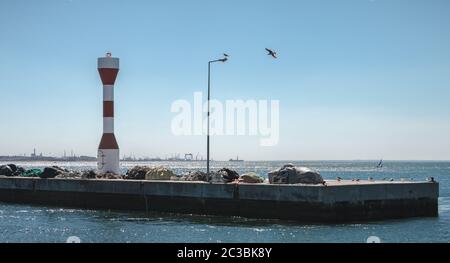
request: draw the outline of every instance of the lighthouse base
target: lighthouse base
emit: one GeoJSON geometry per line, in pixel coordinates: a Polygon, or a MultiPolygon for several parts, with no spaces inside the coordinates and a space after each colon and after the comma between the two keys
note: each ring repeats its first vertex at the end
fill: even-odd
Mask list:
{"type": "Polygon", "coordinates": [[[98,150],[97,163],[97,167],[99,172],[102,173],[109,173],[120,174],[120,164],[119,166],[120,156],[119,149],[100,149],[98,150]]]}

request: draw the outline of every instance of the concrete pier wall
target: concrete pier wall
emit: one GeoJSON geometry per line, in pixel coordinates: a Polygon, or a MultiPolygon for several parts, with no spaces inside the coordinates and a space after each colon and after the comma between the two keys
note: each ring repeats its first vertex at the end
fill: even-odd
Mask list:
{"type": "Polygon", "coordinates": [[[97,209],[110,209],[171,212],[181,213],[238,216],[258,218],[285,219],[310,222],[338,222],[376,220],[412,217],[438,217],[439,184],[424,182],[400,182],[332,183],[326,186],[250,184],[213,184],[198,182],[155,181],[107,180],[40,179],[36,178],[0,178],[0,202],[8,202],[97,209]]]}

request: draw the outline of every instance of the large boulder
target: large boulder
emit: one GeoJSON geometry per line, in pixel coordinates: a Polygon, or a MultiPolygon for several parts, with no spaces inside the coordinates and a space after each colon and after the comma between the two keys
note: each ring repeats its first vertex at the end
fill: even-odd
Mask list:
{"type": "Polygon", "coordinates": [[[238,179],[239,179],[239,174],[235,171],[227,168],[223,168],[217,172],[220,174],[221,174],[225,182],[232,182],[238,179]]]}
{"type": "Polygon", "coordinates": [[[208,182],[209,180],[209,179],[208,175],[204,172],[198,171],[194,171],[196,172],[191,172],[183,177],[186,179],[184,180],[189,181],[199,181],[208,182]]]}
{"type": "Polygon", "coordinates": [[[14,171],[12,169],[9,165],[1,165],[0,168],[0,175],[3,175],[8,177],[13,176],[14,171]]]}
{"type": "Polygon", "coordinates": [[[171,178],[176,176],[174,172],[167,168],[163,167],[152,167],[145,175],[145,180],[170,180],[171,178]]]}
{"type": "Polygon", "coordinates": [[[97,175],[97,172],[94,170],[87,170],[82,172],[81,177],[83,179],[95,179],[97,175]]]}
{"type": "Polygon", "coordinates": [[[214,183],[229,183],[239,179],[239,174],[235,171],[227,168],[223,168],[216,172],[212,172],[210,173],[209,182],[214,183]]]}
{"type": "Polygon", "coordinates": [[[268,176],[269,178],[269,182],[273,184],[323,184],[324,181],[320,173],[312,169],[305,167],[296,167],[292,164],[288,164],[277,170],[269,172],[268,176]]]}
{"type": "Polygon", "coordinates": [[[153,168],[146,166],[136,166],[129,170],[128,170],[124,178],[124,179],[133,180],[145,180],[145,177],[148,171],[149,171],[153,168]]]}
{"type": "Polygon", "coordinates": [[[13,172],[16,172],[17,171],[19,167],[17,165],[13,164],[7,164],[7,166],[9,166],[13,172]]]}
{"type": "Polygon", "coordinates": [[[239,178],[239,182],[247,183],[252,184],[263,183],[265,179],[253,172],[249,172],[251,173],[246,173],[240,176],[239,178]]]}
{"type": "Polygon", "coordinates": [[[48,167],[44,168],[43,172],[41,173],[39,177],[45,179],[54,178],[61,174],[68,172],[70,172],[66,170],[57,166],[51,166],[53,167],[48,167]]]}

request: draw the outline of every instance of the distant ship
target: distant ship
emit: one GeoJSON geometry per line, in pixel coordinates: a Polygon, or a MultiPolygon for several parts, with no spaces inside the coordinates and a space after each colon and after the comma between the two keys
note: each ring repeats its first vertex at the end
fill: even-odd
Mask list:
{"type": "Polygon", "coordinates": [[[232,159],[232,158],[228,161],[230,162],[244,162],[244,160],[240,160],[238,156],[237,157],[236,159],[232,159]]]}

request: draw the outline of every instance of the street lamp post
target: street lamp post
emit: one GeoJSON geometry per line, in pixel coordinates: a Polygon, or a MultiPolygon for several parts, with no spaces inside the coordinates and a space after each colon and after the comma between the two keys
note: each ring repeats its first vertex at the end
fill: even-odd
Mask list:
{"type": "Polygon", "coordinates": [[[210,88],[211,80],[210,76],[211,70],[211,65],[212,63],[221,62],[225,63],[228,59],[228,55],[224,54],[224,58],[210,61],[208,63],[208,89],[207,108],[207,175],[211,174],[210,173],[210,88]]]}

